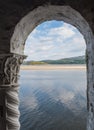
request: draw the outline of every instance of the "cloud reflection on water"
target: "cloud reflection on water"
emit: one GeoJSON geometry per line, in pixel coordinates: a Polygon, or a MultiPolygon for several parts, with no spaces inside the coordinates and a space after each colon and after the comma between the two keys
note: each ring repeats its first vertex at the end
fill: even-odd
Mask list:
{"type": "MultiPolygon", "coordinates": [[[[78,122],[82,121],[82,128],[85,123],[85,116],[83,116],[85,114],[86,110],[86,93],[85,95],[86,89],[86,85],[85,80],[86,82],[85,72],[79,71],[71,71],[65,70],[67,71],[24,71],[20,73],[22,73],[20,93],[21,104],[20,107],[21,112],[21,116],[22,130],[31,130],[29,129],[36,130],[39,128],[38,130],[44,130],[42,129],[49,130],[51,129],[47,126],[52,127],[52,125],[54,125],[58,124],[58,125],[54,127],[54,130],[62,129],[62,127],[66,128],[63,130],[67,130],[66,121],[69,120],[69,123],[72,119],[72,121],[75,121],[76,116],[78,116],[78,122]],[[28,120],[29,118],[28,124],[30,126],[25,125],[25,121],[28,120]],[[29,121],[30,122],[32,123],[29,124],[29,121]],[[59,124],[57,123],[62,122],[59,124]],[[83,117],[81,117],[82,114],[83,117]],[[23,119],[24,117],[24,121],[23,119]]],[[[68,127],[72,124],[70,123],[68,127]]],[[[75,128],[73,125],[72,128],[75,128]]],[[[84,130],[85,129],[80,129],[80,130],[84,130]]]]}

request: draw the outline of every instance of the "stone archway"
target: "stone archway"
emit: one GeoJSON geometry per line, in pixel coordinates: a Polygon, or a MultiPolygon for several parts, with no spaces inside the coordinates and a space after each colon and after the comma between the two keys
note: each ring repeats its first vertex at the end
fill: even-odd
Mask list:
{"type": "MultiPolygon", "coordinates": [[[[77,11],[73,9],[69,6],[54,6],[49,5],[45,6],[41,6],[32,11],[24,17],[21,20],[16,26],[12,37],[10,41],[11,51],[11,52],[19,54],[24,54],[24,50],[25,42],[27,38],[28,35],[32,32],[35,27],[45,21],[53,20],[62,21],[63,21],[70,24],[74,26],[81,32],[85,39],[87,45],[88,43],[92,43],[92,41],[94,39],[89,38],[93,36],[93,35],[88,23],[87,22],[77,11]]],[[[90,45],[92,44],[88,44],[90,45]]]]}
{"type": "MultiPolygon", "coordinates": [[[[94,87],[93,81],[94,77],[93,71],[94,72],[94,67],[93,53],[94,55],[93,49],[94,37],[92,31],[89,26],[89,25],[85,19],[75,10],[73,9],[69,6],[54,6],[49,5],[45,6],[42,6],[35,9],[28,14],[24,17],[22,19],[17,25],[15,28],[14,33],[11,39],[10,43],[11,49],[11,53],[14,53],[19,56],[20,54],[20,56],[24,55],[24,50],[25,42],[27,38],[27,37],[32,30],[38,25],[43,22],[48,20],[56,20],[63,21],[72,25],[76,27],[82,34],[83,35],[86,42],[87,56],[87,93],[88,113],[87,130],[94,130],[94,95],[93,97],[94,89],[93,91],[94,87]]],[[[10,114],[6,113],[9,115],[11,115],[14,119],[16,119],[16,125],[10,117],[10,119],[8,123],[7,121],[7,126],[11,126],[10,128],[13,130],[19,130],[19,123],[17,120],[18,120],[18,116],[14,115],[16,114],[11,114],[14,110],[12,108],[11,111],[9,111],[10,114]]],[[[15,104],[11,102],[10,106],[11,105],[12,106],[15,104]]],[[[16,62],[19,64],[21,63],[16,62]]],[[[16,60],[19,61],[19,60],[20,59],[16,60]]],[[[16,110],[17,112],[18,110],[18,109],[16,110]]],[[[11,129],[7,128],[8,129],[10,130],[11,129]]],[[[14,57],[16,57],[15,55],[14,57]]]]}
{"type": "Polygon", "coordinates": [[[94,117],[93,112],[92,110],[94,102],[93,103],[91,91],[93,88],[93,78],[92,74],[93,70],[92,66],[93,62],[92,60],[93,50],[92,52],[93,46],[94,38],[91,30],[88,23],[86,21],[77,11],[73,9],[69,6],[54,6],[48,5],[46,6],[38,7],[38,8],[32,11],[23,18],[22,19],[17,25],[15,28],[14,33],[11,39],[11,52],[21,54],[23,54],[24,50],[25,40],[26,42],[27,37],[32,30],[38,25],[43,22],[49,20],[57,20],[61,21],[61,20],[70,24],[76,27],[82,34],[83,35],[86,42],[87,56],[87,92],[88,114],[88,118],[87,129],[93,130],[94,129],[93,122],[94,122],[93,115],[94,117]]]}

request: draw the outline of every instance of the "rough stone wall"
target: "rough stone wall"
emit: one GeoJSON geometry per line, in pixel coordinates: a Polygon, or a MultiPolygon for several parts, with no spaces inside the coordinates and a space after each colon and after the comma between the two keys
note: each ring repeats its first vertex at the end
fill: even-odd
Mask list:
{"type": "Polygon", "coordinates": [[[94,44],[94,35],[93,34],[89,34],[92,36],[88,37],[87,41],[88,39],[88,43],[89,43],[93,43],[91,45],[89,44],[88,48],[87,49],[87,111],[88,109],[87,118],[87,130],[94,130],[94,48],[92,47],[94,44]]]}

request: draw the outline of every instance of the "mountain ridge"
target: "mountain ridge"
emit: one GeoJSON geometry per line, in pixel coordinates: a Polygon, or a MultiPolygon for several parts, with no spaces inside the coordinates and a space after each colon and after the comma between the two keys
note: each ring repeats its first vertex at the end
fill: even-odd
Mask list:
{"type": "Polygon", "coordinates": [[[86,63],[86,59],[84,55],[82,56],[72,57],[59,59],[57,60],[48,60],[34,61],[24,61],[23,65],[36,65],[49,64],[85,64],[86,63]]]}

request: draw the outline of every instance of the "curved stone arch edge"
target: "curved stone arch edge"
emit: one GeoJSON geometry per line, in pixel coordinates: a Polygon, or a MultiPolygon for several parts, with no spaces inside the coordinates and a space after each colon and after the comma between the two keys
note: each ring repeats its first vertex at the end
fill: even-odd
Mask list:
{"type": "Polygon", "coordinates": [[[41,6],[35,9],[30,12],[20,20],[20,21],[16,26],[14,30],[14,32],[11,38],[10,43],[10,52],[18,54],[22,54],[23,56],[24,52],[25,42],[29,34],[33,31],[35,27],[42,23],[46,21],[55,20],[59,21],[63,21],[74,26],[80,31],[89,47],[86,48],[92,48],[90,43],[92,43],[92,39],[94,42],[94,37],[92,31],[89,26],[89,25],[85,19],[80,15],[81,14],[69,6],[56,6],[48,5],[46,6],[41,6]]]}

